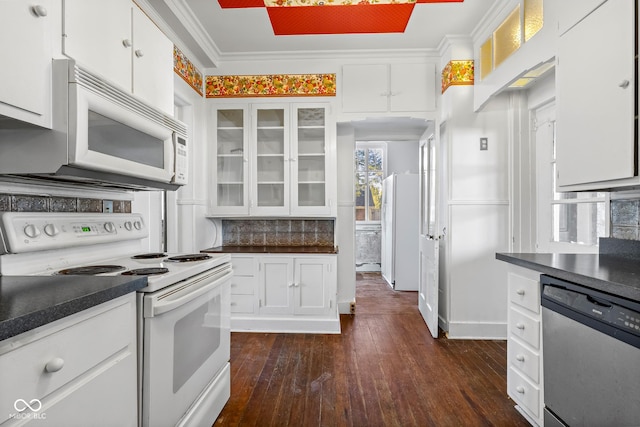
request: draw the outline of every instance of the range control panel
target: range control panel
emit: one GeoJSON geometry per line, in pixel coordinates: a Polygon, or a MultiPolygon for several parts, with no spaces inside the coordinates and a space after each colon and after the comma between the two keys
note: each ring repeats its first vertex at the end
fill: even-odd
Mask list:
{"type": "Polygon", "coordinates": [[[30,252],[121,241],[141,239],[148,236],[148,231],[141,215],[137,214],[69,213],[50,213],[46,212],[38,213],[5,212],[0,214],[0,254],[30,252]]]}

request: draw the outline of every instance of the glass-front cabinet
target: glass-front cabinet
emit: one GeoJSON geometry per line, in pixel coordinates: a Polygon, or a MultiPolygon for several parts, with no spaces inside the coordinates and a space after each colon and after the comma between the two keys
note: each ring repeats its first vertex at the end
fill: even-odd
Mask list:
{"type": "Polygon", "coordinates": [[[248,186],[249,178],[248,158],[249,152],[247,123],[249,116],[248,108],[239,106],[217,109],[213,115],[213,131],[215,135],[214,157],[211,162],[212,209],[217,213],[224,214],[248,214],[249,200],[249,190],[248,186]]]}
{"type": "Polygon", "coordinates": [[[336,192],[336,168],[335,149],[332,136],[327,104],[301,104],[275,103],[271,104],[251,104],[243,106],[219,106],[213,109],[212,132],[215,142],[211,149],[214,154],[211,160],[211,207],[210,216],[234,215],[239,216],[328,216],[335,215],[332,200],[336,192]]]}

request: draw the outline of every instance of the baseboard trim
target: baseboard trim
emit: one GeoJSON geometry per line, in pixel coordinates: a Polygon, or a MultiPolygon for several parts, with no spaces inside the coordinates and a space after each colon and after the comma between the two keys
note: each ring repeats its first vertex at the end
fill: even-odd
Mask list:
{"type": "Polygon", "coordinates": [[[276,333],[303,333],[326,334],[340,334],[341,331],[339,318],[332,319],[322,318],[324,319],[314,318],[302,318],[298,317],[294,318],[236,317],[231,319],[231,332],[253,332],[276,333]]]}
{"type": "Polygon", "coordinates": [[[447,337],[450,339],[455,339],[502,340],[506,340],[508,331],[507,323],[497,322],[461,322],[449,321],[448,324],[447,337]]]}

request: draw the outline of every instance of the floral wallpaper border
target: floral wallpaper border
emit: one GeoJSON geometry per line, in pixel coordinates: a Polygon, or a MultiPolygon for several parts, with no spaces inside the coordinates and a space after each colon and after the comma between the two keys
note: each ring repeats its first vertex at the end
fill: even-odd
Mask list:
{"type": "Polygon", "coordinates": [[[174,72],[177,74],[200,95],[203,96],[203,75],[178,47],[174,46],[174,50],[173,54],[174,58],[174,72]]]}
{"type": "Polygon", "coordinates": [[[278,74],[274,75],[240,75],[206,76],[205,89],[205,97],[210,98],[255,97],[320,96],[336,96],[336,74],[278,74]]]}
{"type": "Polygon", "coordinates": [[[474,60],[451,60],[444,68],[442,71],[442,94],[451,86],[460,85],[474,85],[474,60]]]}

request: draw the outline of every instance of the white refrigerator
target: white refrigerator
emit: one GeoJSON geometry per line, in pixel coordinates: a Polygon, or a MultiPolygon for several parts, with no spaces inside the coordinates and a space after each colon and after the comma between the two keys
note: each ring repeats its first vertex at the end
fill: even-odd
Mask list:
{"type": "Polygon", "coordinates": [[[419,174],[393,174],[383,180],[381,222],[382,226],[381,247],[381,270],[383,278],[396,290],[404,290],[417,291],[419,278],[419,174]]]}

